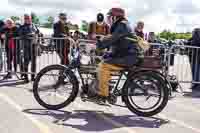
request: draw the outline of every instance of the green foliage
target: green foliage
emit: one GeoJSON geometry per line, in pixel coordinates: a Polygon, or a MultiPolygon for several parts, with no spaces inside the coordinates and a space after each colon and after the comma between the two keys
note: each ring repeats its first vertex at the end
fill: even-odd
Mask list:
{"type": "Polygon", "coordinates": [[[52,28],[54,21],[54,17],[50,16],[48,16],[46,24],[45,22],[43,26],[46,28],[52,28]]]}
{"type": "Polygon", "coordinates": [[[16,16],[11,16],[11,19],[15,22],[20,20],[20,17],[16,16]]]}
{"type": "Polygon", "coordinates": [[[158,35],[161,39],[162,38],[169,40],[182,39],[186,39],[187,40],[191,38],[192,34],[190,33],[176,33],[165,30],[158,35]]]}
{"type": "Polygon", "coordinates": [[[39,18],[36,14],[32,12],[31,14],[32,20],[33,23],[36,24],[40,24],[39,18]]]}
{"type": "Polygon", "coordinates": [[[87,32],[89,27],[89,23],[87,21],[83,20],[82,23],[81,30],[82,30],[86,32],[87,32]]]}
{"type": "Polygon", "coordinates": [[[68,22],[68,26],[70,30],[79,30],[79,26],[77,24],[73,24],[70,22],[68,22]]]}

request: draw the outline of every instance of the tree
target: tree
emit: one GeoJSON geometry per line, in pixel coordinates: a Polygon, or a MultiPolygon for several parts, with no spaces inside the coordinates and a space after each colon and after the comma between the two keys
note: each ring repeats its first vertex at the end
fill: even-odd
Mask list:
{"type": "Polygon", "coordinates": [[[89,27],[89,23],[87,21],[83,20],[82,23],[81,29],[86,32],[87,32],[89,27]]]}
{"type": "Polygon", "coordinates": [[[159,37],[162,38],[169,40],[182,39],[186,39],[187,40],[191,38],[192,36],[192,34],[190,33],[176,33],[165,30],[159,34],[159,37]]]}
{"type": "Polygon", "coordinates": [[[48,16],[46,24],[45,22],[43,26],[46,28],[52,28],[54,21],[54,17],[50,16],[48,16]]]}
{"type": "Polygon", "coordinates": [[[11,19],[15,22],[20,20],[21,19],[17,16],[11,16],[11,19]]]}
{"type": "Polygon", "coordinates": [[[40,22],[38,16],[34,13],[33,12],[31,13],[32,21],[34,24],[40,24],[40,22]]]}
{"type": "Polygon", "coordinates": [[[76,24],[75,23],[74,28],[77,30],[79,30],[79,26],[76,24]]]}

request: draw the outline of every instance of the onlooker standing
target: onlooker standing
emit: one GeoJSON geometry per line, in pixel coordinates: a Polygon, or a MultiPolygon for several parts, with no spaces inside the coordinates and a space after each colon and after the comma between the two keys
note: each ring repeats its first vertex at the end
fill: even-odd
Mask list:
{"type": "Polygon", "coordinates": [[[89,26],[88,35],[89,39],[96,40],[96,37],[99,35],[104,35],[104,36],[109,34],[110,33],[110,29],[108,25],[109,24],[106,24],[104,20],[104,15],[102,13],[98,13],[100,14],[97,14],[97,22],[92,22],[89,26]]]}
{"type": "Polygon", "coordinates": [[[144,39],[144,31],[143,33],[144,26],[144,22],[140,21],[137,23],[137,27],[136,25],[134,32],[135,30],[136,35],[144,39]]]}
{"type": "Polygon", "coordinates": [[[16,44],[16,39],[13,38],[17,37],[18,32],[17,34],[18,29],[15,25],[14,21],[11,19],[7,19],[6,22],[5,27],[0,30],[1,35],[2,33],[2,38],[5,39],[5,45],[7,61],[7,68],[9,72],[8,73],[4,78],[5,79],[7,79],[12,78],[10,70],[11,72],[12,70],[12,63],[13,61],[15,73],[17,70],[17,62],[19,53],[19,49],[16,44]]]}
{"type": "Polygon", "coordinates": [[[149,32],[148,38],[148,42],[151,43],[156,43],[157,41],[156,40],[156,36],[154,32],[149,32]]]}
{"type": "Polygon", "coordinates": [[[55,39],[56,47],[57,54],[58,54],[61,60],[61,64],[66,65],[70,64],[69,63],[69,57],[68,57],[70,50],[70,43],[68,39],[64,39],[64,38],[69,36],[69,29],[68,25],[66,21],[67,21],[67,15],[64,13],[60,13],[59,16],[59,21],[56,23],[54,25],[53,30],[54,28],[54,33],[53,37],[58,38],[62,38],[60,39],[55,39]]]}
{"type": "Polygon", "coordinates": [[[79,31],[75,31],[73,37],[74,41],[78,41],[76,40],[80,39],[80,35],[79,31]]]}
{"type": "MultiPolygon", "coordinates": [[[[22,38],[22,45],[21,45],[23,49],[24,53],[24,58],[23,56],[24,63],[22,68],[21,68],[23,72],[27,73],[25,74],[20,75],[23,77],[26,82],[29,82],[28,76],[27,71],[28,73],[28,67],[31,61],[31,72],[34,73],[36,72],[36,59],[37,53],[36,48],[37,48],[35,43],[37,42],[35,41],[37,34],[39,34],[39,31],[37,27],[32,23],[32,19],[30,15],[26,14],[24,16],[24,23],[20,28],[19,33],[22,38]]],[[[31,80],[34,81],[35,75],[36,74],[32,74],[31,76],[31,80]]]]}
{"type": "MultiPolygon", "coordinates": [[[[4,40],[5,39],[1,38],[1,32],[0,35],[0,71],[2,71],[3,67],[3,59],[2,50],[4,42],[4,40]]],[[[3,27],[4,29],[5,24],[1,19],[0,21],[0,31],[3,27]]]]}
{"type": "MultiPolygon", "coordinates": [[[[192,67],[193,81],[199,82],[200,80],[200,50],[198,49],[193,49],[191,53],[193,54],[191,55],[190,56],[190,61],[192,66],[190,67],[192,67]]],[[[189,41],[189,45],[197,47],[200,47],[200,28],[196,28],[196,30],[195,28],[192,34],[192,38],[189,41]]],[[[198,85],[194,85],[193,88],[196,88],[197,86],[198,85]]]]}

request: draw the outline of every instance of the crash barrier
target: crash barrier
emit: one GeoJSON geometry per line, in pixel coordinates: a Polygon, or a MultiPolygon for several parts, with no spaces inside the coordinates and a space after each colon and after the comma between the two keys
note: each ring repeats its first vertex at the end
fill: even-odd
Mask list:
{"type": "Polygon", "coordinates": [[[1,42],[0,54],[0,58],[1,74],[5,74],[7,73],[14,74],[19,78],[23,76],[25,75],[23,74],[34,76],[43,68],[46,66],[53,64],[66,64],[69,62],[67,57],[69,52],[70,42],[68,39],[64,38],[46,38],[18,37],[16,38],[6,39],[1,42]]]}
{"type": "MultiPolygon", "coordinates": [[[[80,39],[75,42],[73,39],[67,38],[48,38],[42,37],[44,38],[28,37],[18,37],[13,39],[6,39],[1,42],[0,53],[0,62],[1,74],[5,74],[10,73],[15,75],[19,78],[25,74],[32,75],[30,76],[35,76],[40,70],[49,65],[56,64],[62,64],[67,65],[72,59],[73,48],[79,47],[79,50],[86,55],[95,56],[91,54],[96,48],[96,44],[95,46],[96,41],[90,40],[86,40],[80,39]]],[[[144,63],[145,67],[149,67],[148,66],[156,68],[166,66],[166,49],[164,45],[158,44],[151,44],[150,50],[145,53],[145,58],[144,63]]],[[[87,56],[83,56],[81,60],[82,60],[82,64],[86,64],[91,60],[87,60],[87,56]]]]}
{"type": "Polygon", "coordinates": [[[198,47],[192,46],[174,45],[169,49],[168,59],[169,57],[168,64],[169,69],[170,67],[169,75],[176,75],[177,78],[179,82],[185,86],[185,88],[191,88],[192,86],[192,84],[199,84],[200,82],[200,48],[198,47]]]}
{"type": "MultiPolygon", "coordinates": [[[[1,42],[0,49],[0,61],[1,75],[10,72],[14,74],[19,76],[24,74],[35,75],[42,69],[48,65],[57,64],[68,64],[71,60],[71,56],[73,52],[73,48],[79,46],[80,51],[84,52],[87,55],[91,55],[91,50],[95,50],[95,45],[96,41],[88,40],[81,40],[81,39],[76,42],[69,38],[37,38],[19,37],[9,41],[5,40],[1,42]]],[[[198,78],[199,74],[198,65],[199,49],[198,47],[186,46],[174,45],[170,48],[165,45],[153,43],[152,42],[150,50],[145,53],[144,64],[145,68],[157,70],[163,73],[167,77],[168,75],[173,76],[175,75],[180,83],[200,83],[198,78]],[[192,71],[193,73],[193,79],[192,76],[192,71]]],[[[87,58],[82,57],[82,63],[87,65],[87,58]]]]}

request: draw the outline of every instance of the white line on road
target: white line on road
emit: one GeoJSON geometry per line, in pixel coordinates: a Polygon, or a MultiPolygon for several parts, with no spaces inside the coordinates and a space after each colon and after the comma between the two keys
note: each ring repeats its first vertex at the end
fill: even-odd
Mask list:
{"type": "Polygon", "coordinates": [[[21,113],[34,124],[38,127],[41,132],[42,133],[52,133],[48,126],[45,125],[32,116],[28,114],[24,113],[22,113],[23,108],[19,105],[16,103],[11,99],[7,96],[3,94],[0,93],[0,98],[9,104],[13,107],[19,112],[21,113]]]}
{"type": "Polygon", "coordinates": [[[176,103],[172,101],[169,101],[170,103],[178,106],[186,110],[192,111],[198,113],[200,113],[200,109],[196,108],[195,107],[186,105],[187,104],[176,103]]]}
{"type": "Polygon", "coordinates": [[[190,125],[189,125],[186,123],[182,121],[171,118],[163,114],[159,114],[158,116],[164,119],[167,119],[175,123],[176,123],[176,124],[189,129],[194,131],[198,133],[200,133],[200,129],[194,127],[190,125]]]}
{"type": "MultiPolygon", "coordinates": [[[[120,128],[120,129],[125,131],[129,133],[139,133],[134,130],[121,123],[115,121],[109,118],[103,114],[101,113],[95,113],[96,115],[102,118],[106,121],[112,124],[112,125],[117,127],[120,128]]],[[[183,121],[171,118],[163,114],[159,114],[158,116],[164,119],[170,120],[171,121],[177,125],[178,125],[185,128],[189,129],[198,133],[200,133],[200,129],[194,127],[188,124],[183,121]]],[[[83,104],[77,103],[76,102],[76,106],[80,108],[85,108],[85,106],[81,105],[83,104]]],[[[63,96],[59,95],[57,95],[61,98],[65,98],[63,96]]]]}
{"type": "MultiPolygon", "coordinates": [[[[134,130],[130,128],[126,127],[127,126],[123,124],[115,121],[107,117],[103,114],[99,113],[93,113],[96,115],[100,117],[114,126],[120,128],[120,130],[123,130],[127,132],[128,133],[139,133],[134,130]]],[[[76,106],[80,108],[84,108],[86,107],[80,104],[81,103],[76,103],[76,106]]],[[[57,95],[61,98],[65,98],[63,96],[59,95],[57,95]]]]}

